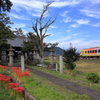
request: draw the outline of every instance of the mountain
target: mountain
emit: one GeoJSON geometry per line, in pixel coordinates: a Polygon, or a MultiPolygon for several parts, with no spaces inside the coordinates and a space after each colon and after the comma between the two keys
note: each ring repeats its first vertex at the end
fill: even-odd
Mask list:
{"type": "MultiPolygon", "coordinates": [[[[63,49],[62,49],[59,47],[55,47],[54,50],[55,50],[54,54],[55,56],[62,55],[63,55],[63,49]]],[[[43,54],[46,56],[50,55],[50,52],[47,52],[47,51],[43,54]]]]}

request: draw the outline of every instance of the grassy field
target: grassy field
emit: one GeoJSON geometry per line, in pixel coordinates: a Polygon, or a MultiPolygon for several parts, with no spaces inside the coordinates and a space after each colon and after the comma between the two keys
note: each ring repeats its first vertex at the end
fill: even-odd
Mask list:
{"type": "Polygon", "coordinates": [[[76,68],[75,69],[79,71],[86,72],[95,72],[99,74],[100,77],[100,59],[95,59],[91,60],[83,59],[85,60],[82,59],[76,62],[76,68]]]}
{"type": "MultiPolygon", "coordinates": [[[[92,60],[88,59],[90,60],[86,59],[80,59],[80,60],[76,62],[76,66],[75,70],[81,71],[86,73],[89,72],[95,72],[99,74],[100,77],[100,59],[90,59],[92,60]]],[[[57,59],[53,61],[55,62],[53,63],[58,63],[59,66],[59,59],[57,59]]],[[[50,60],[46,60],[47,64],[51,63],[50,62],[50,60]]],[[[64,67],[66,66],[64,65],[63,65],[64,67]]]]}

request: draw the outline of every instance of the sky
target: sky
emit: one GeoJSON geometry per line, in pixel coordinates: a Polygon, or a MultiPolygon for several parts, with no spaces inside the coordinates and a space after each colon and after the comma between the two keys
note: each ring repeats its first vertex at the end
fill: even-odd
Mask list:
{"type": "MultiPolygon", "coordinates": [[[[55,0],[55,2],[54,2],[50,5],[49,12],[45,18],[55,18],[53,17],[57,16],[57,18],[55,22],[50,26],[47,32],[47,34],[51,34],[51,35],[45,38],[44,41],[44,42],[51,43],[59,43],[58,46],[64,49],[68,49],[70,46],[70,44],[78,50],[78,51],[85,48],[96,47],[100,47],[100,0],[55,0]]],[[[29,32],[33,32],[32,26],[32,22],[33,24],[35,18],[39,16],[39,13],[43,7],[43,4],[44,6],[46,0],[10,0],[13,4],[13,5],[9,14],[8,12],[8,16],[12,19],[11,20],[14,24],[10,26],[12,26],[12,30],[14,30],[16,28],[22,28],[22,29],[24,33],[25,34],[29,32]]]]}

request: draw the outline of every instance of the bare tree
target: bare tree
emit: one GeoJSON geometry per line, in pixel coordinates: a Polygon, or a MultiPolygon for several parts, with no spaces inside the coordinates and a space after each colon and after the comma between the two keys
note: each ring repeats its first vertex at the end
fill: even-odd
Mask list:
{"type": "Polygon", "coordinates": [[[49,11],[49,7],[52,3],[53,2],[49,2],[44,5],[39,17],[35,19],[32,27],[35,33],[37,40],[38,48],[41,61],[42,64],[44,64],[44,38],[45,38],[51,34],[47,34],[47,31],[50,25],[54,23],[56,19],[56,17],[52,18],[51,17],[46,20],[44,20],[45,18],[46,13],[49,11]]]}

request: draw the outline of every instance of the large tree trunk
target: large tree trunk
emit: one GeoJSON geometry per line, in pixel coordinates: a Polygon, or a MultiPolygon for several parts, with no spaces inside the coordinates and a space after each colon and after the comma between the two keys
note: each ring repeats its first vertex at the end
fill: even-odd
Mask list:
{"type": "Polygon", "coordinates": [[[43,39],[40,40],[39,38],[38,42],[38,46],[40,58],[40,63],[44,65],[44,50],[43,39]]]}

